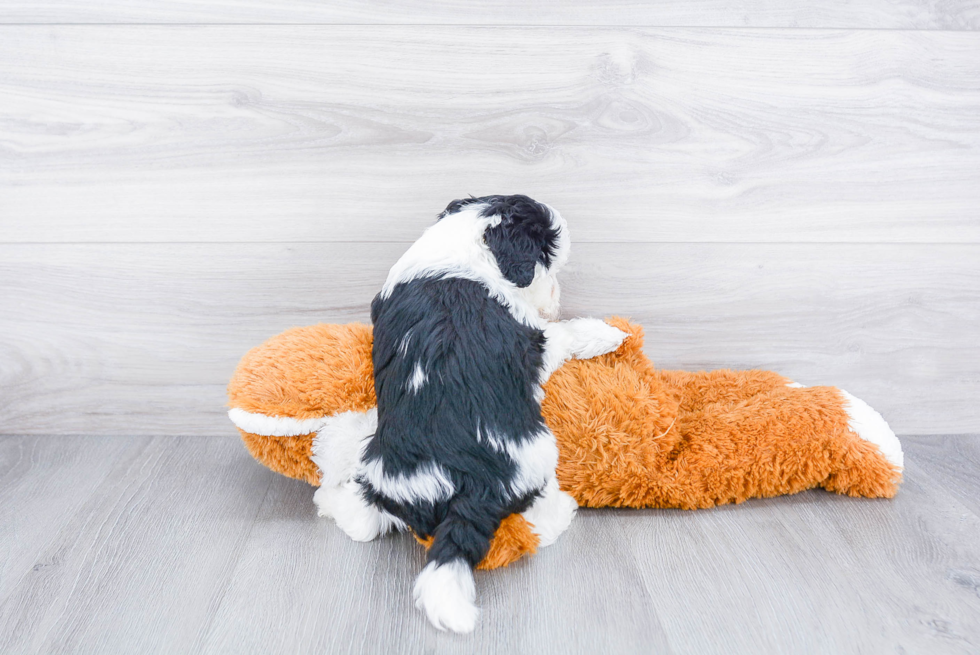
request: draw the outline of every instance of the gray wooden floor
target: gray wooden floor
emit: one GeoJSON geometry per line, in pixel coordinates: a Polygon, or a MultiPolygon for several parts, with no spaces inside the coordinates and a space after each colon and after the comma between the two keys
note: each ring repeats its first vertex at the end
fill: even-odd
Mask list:
{"type": "Polygon", "coordinates": [[[9,653],[402,653],[980,653],[980,437],[906,437],[907,480],[894,500],[851,499],[819,491],[703,511],[587,510],[555,545],[510,568],[477,576],[482,619],[473,636],[438,634],[411,605],[410,586],[423,561],[421,547],[404,534],[364,545],[349,541],[330,521],[316,518],[309,485],[273,474],[254,462],[235,438],[121,437],[0,437],[0,652],[9,653]]]}

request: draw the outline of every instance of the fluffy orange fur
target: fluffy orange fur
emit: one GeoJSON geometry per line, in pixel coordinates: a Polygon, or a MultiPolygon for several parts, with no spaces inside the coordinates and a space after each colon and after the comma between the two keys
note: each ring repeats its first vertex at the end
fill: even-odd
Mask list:
{"type": "MultiPolygon", "coordinates": [[[[657,370],[643,353],[643,328],[618,317],[608,321],[629,334],[618,351],[592,359],[567,361],[546,384],[542,412],[557,441],[560,455],[557,476],[561,487],[585,507],[650,507],[692,509],[792,493],[816,487],[854,496],[892,497],[902,478],[875,446],[850,431],[843,397],[835,387],[792,388],[784,377],[767,371],[734,371],[690,372],[657,370]]],[[[370,409],[375,403],[371,358],[372,333],[369,325],[317,325],[289,330],[246,354],[229,385],[230,406],[265,415],[302,419],[370,409]]],[[[282,474],[319,485],[319,472],[309,457],[314,434],[295,437],[268,437],[241,432],[247,448],[257,460],[282,474]]],[[[539,541],[524,518],[515,515],[502,524],[480,568],[502,567],[535,550],[539,541]]]]}
{"type": "MultiPolygon", "coordinates": [[[[229,405],[249,412],[302,419],[321,417],[349,411],[366,411],[376,405],[371,356],[373,337],[372,327],[360,324],[337,325],[322,324],[288,330],[248,352],[241,361],[228,387],[229,405]]],[[[319,486],[320,473],[310,458],[314,434],[292,437],[271,437],[252,434],[239,430],[247,448],[256,459],[278,473],[319,486]]]]}
{"type": "MultiPolygon", "coordinates": [[[[505,518],[495,532],[489,550],[477,567],[484,570],[505,567],[525,555],[530,555],[536,552],[539,541],[538,537],[532,531],[532,527],[522,515],[514,514],[505,518]]],[[[415,535],[416,540],[428,550],[435,539],[431,536],[424,538],[415,535]]]]}

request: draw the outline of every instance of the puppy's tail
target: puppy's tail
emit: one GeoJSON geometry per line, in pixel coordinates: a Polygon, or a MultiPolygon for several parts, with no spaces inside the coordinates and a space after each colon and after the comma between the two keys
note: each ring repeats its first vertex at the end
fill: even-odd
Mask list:
{"type": "Polygon", "coordinates": [[[464,498],[457,498],[452,503],[445,519],[435,530],[433,544],[429,551],[427,564],[416,580],[414,595],[416,606],[425,612],[429,620],[437,629],[463,633],[472,632],[480,612],[475,603],[475,587],[473,570],[486,554],[493,535],[500,522],[499,517],[488,508],[464,498]]]}

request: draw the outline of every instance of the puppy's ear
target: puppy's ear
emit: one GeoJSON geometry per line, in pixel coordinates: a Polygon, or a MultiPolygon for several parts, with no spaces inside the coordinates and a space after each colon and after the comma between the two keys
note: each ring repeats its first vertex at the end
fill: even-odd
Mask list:
{"type": "Polygon", "coordinates": [[[533,281],[536,263],[540,260],[542,252],[541,238],[535,238],[529,225],[504,218],[499,225],[487,228],[484,234],[484,241],[492,252],[504,277],[518,287],[525,288],[533,281]]]}

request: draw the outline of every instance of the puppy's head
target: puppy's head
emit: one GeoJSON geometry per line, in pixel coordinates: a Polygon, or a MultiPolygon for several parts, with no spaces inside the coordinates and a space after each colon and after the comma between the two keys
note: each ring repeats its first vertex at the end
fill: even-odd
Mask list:
{"type": "Polygon", "coordinates": [[[559,213],[549,206],[522,195],[496,196],[454,200],[440,216],[440,220],[464,212],[475,211],[475,218],[488,221],[482,235],[482,245],[491,255],[504,279],[515,286],[522,297],[537,309],[542,318],[556,320],[560,313],[560,289],[556,275],[568,258],[570,247],[567,225],[559,213]]]}

